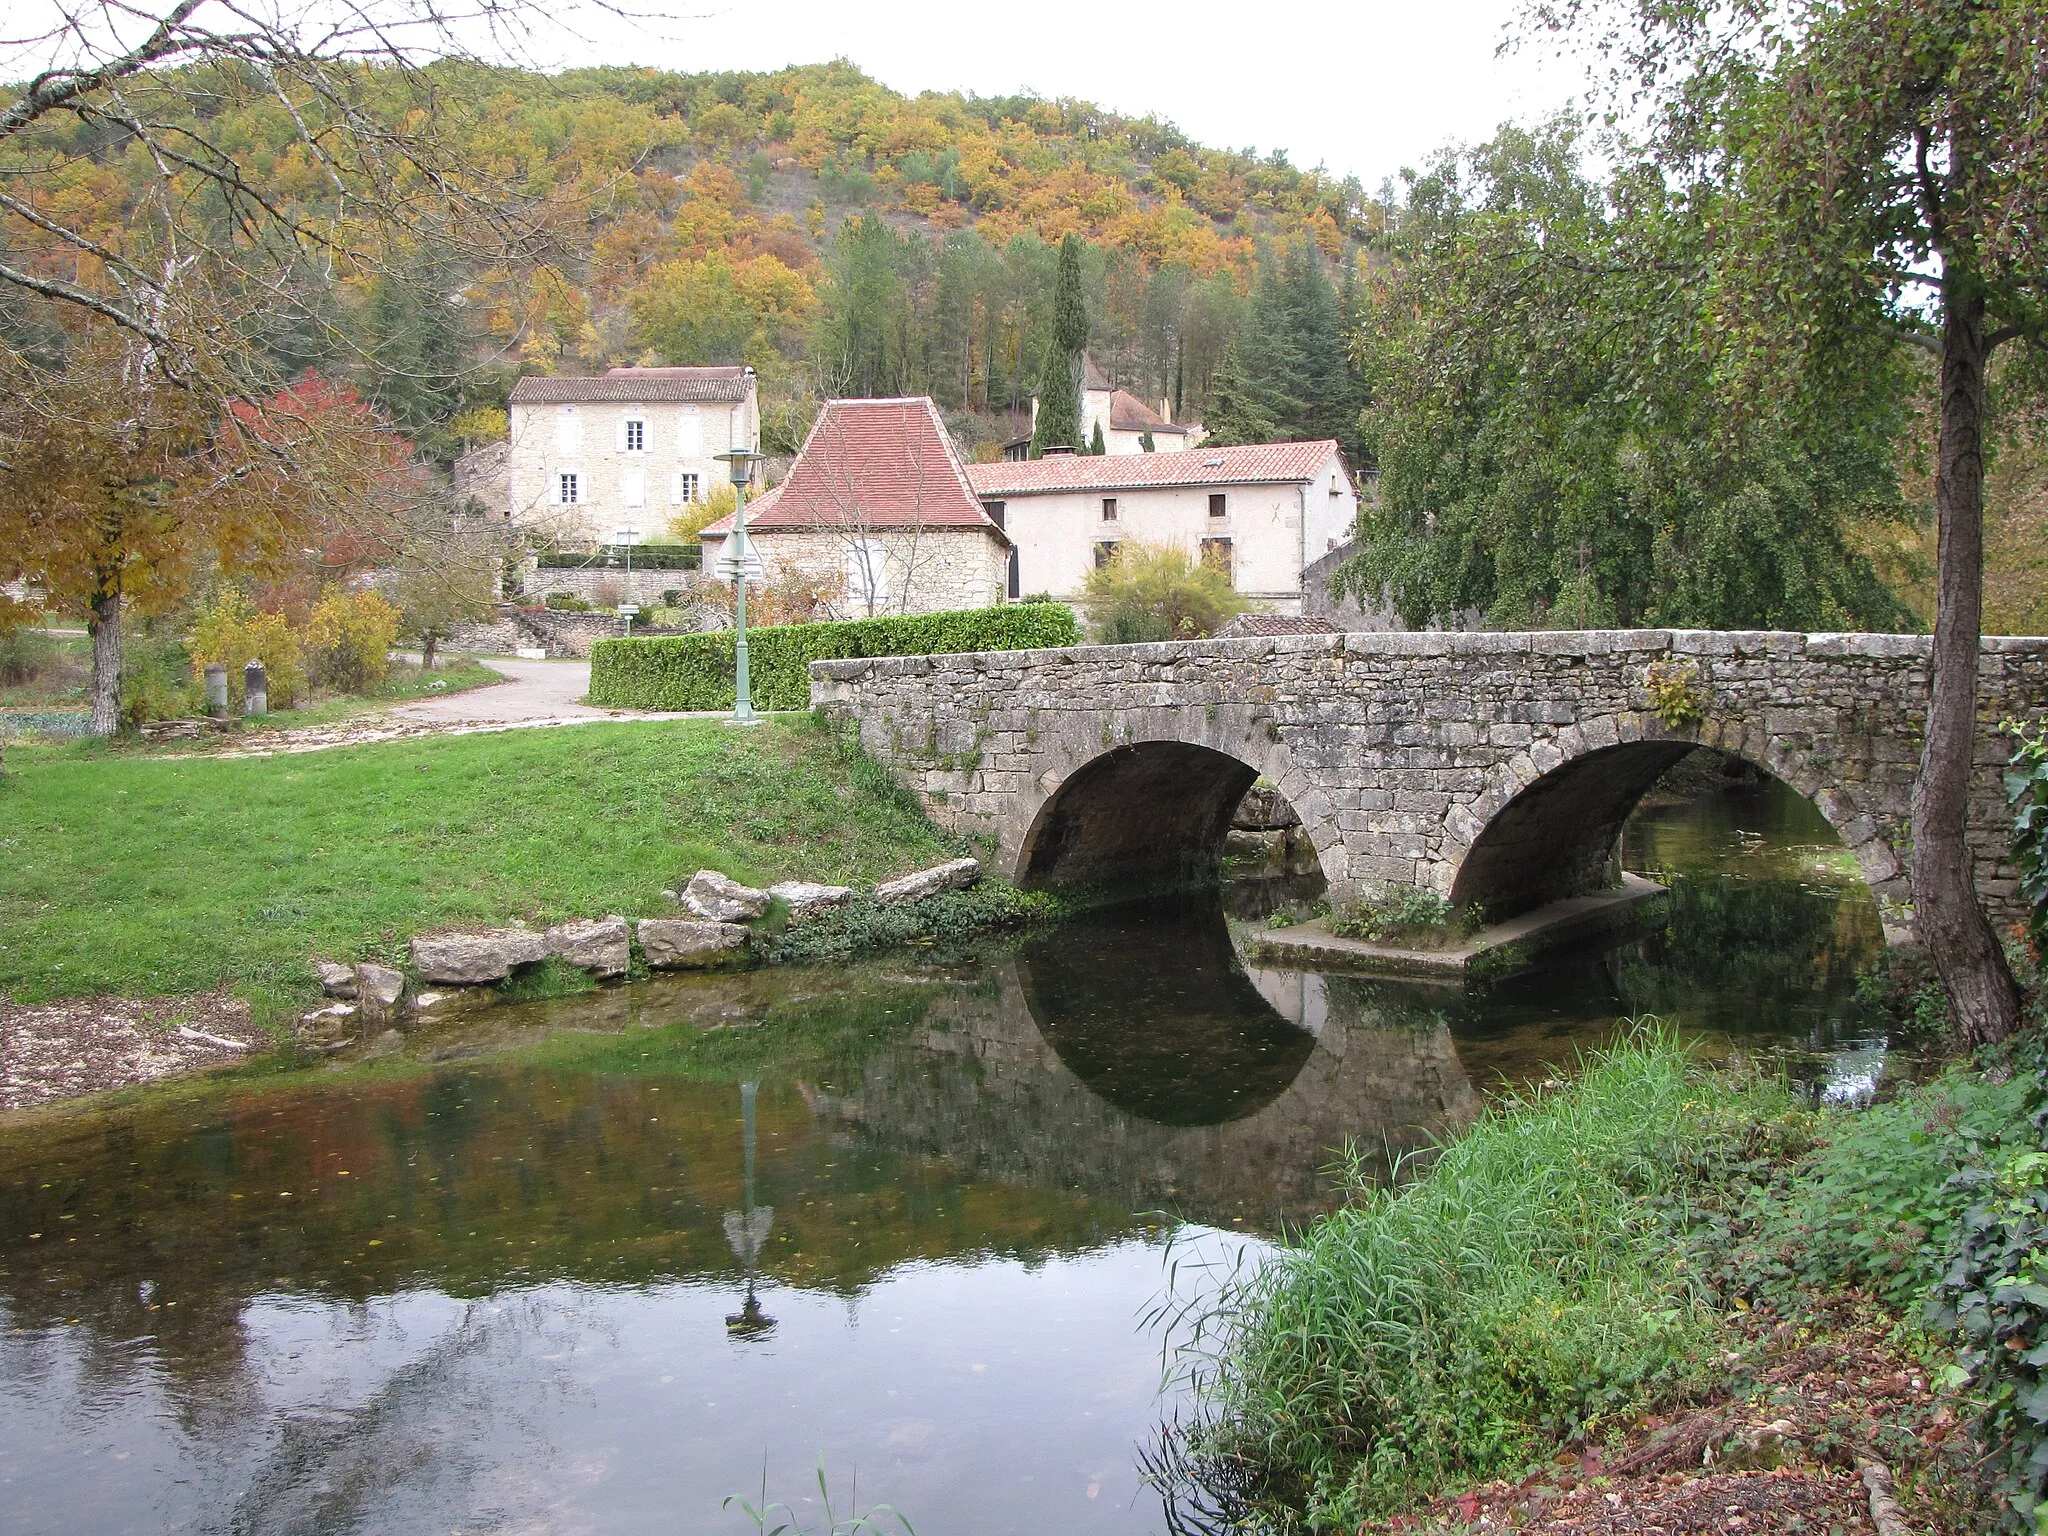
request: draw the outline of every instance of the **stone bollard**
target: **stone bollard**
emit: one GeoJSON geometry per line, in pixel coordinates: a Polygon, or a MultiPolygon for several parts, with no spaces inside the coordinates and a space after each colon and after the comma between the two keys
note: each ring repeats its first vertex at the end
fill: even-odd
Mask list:
{"type": "Polygon", "coordinates": [[[260,715],[268,713],[267,684],[265,668],[260,660],[251,660],[244,667],[244,715],[260,715]]]}
{"type": "Polygon", "coordinates": [[[206,705],[209,716],[218,718],[227,715],[229,700],[227,676],[225,666],[220,663],[210,663],[205,667],[204,674],[206,705]]]}

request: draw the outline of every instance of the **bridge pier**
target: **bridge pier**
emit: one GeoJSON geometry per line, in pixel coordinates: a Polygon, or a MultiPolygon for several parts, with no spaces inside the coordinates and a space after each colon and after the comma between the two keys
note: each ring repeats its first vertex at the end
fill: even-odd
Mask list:
{"type": "MultiPolygon", "coordinates": [[[[1926,637],[1650,630],[1495,634],[1347,634],[813,663],[813,704],[858,728],[864,748],[910,785],[941,824],[992,841],[1000,870],[1023,885],[1170,877],[1212,869],[1237,798],[1256,776],[1274,784],[1298,813],[1335,897],[1403,883],[1482,903],[1495,918],[1611,882],[1619,829],[1650,782],[1696,744],[1746,757],[1814,801],[1855,855],[1895,937],[1909,929],[1910,788],[1917,765],[1928,688],[1926,637]],[[1652,671],[1677,680],[1697,719],[1670,726],[1653,710],[1652,671]]],[[[1969,830],[1978,888],[1996,922],[2019,915],[2000,774],[2009,749],[1997,722],[2048,714],[2048,639],[1986,639],[1980,667],[1980,729],[1969,830]]]]}

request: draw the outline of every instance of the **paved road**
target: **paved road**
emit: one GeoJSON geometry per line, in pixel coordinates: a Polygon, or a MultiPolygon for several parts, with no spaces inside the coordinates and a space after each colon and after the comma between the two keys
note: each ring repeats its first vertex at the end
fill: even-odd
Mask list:
{"type": "Polygon", "coordinates": [[[388,712],[393,719],[442,724],[500,724],[559,719],[638,718],[633,712],[593,708],[581,702],[589,687],[590,666],[588,660],[535,660],[491,656],[484,664],[506,676],[506,683],[470,690],[443,698],[422,700],[394,707],[388,712]]]}

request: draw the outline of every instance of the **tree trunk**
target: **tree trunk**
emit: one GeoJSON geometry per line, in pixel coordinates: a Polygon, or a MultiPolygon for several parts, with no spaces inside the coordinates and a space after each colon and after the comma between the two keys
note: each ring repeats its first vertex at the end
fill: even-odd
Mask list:
{"type": "Polygon", "coordinates": [[[92,735],[110,738],[120,727],[123,655],[123,643],[120,582],[116,574],[92,601],[88,621],[92,645],[92,701],[89,730],[92,735]]]}
{"type": "Polygon", "coordinates": [[[436,667],[439,637],[436,632],[430,631],[423,637],[422,672],[432,672],[436,667]]]}
{"type": "Polygon", "coordinates": [[[1942,344],[1937,488],[1937,608],[1932,651],[1932,688],[1921,767],[1914,787],[1912,879],[1915,930],[1938,971],[1962,1042],[1975,1046],[2008,1037],[2021,1026],[2021,998],[1999,943],[1976,895],[1966,829],[1975,747],[1982,588],[1982,423],[1985,383],[1984,298],[1967,286],[1967,273],[1949,262],[1942,344]]]}

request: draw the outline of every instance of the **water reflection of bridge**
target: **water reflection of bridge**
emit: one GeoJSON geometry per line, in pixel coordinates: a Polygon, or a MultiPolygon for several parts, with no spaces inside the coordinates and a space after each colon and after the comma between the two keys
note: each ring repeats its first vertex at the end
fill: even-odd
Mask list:
{"type": "Polygon", "coordinates": [[[1372,1172],[1471,1118],[1479,1104],[1442,1014],[1424,991],[1304,973],[1241,969],[1221,913],[1212,906],[1111,913],[1027,947],[995,968],[995,988],[949,997],[928,1014],[926,1069],[909,1072],[893,1054],[871,1059],[856,1090],[820,1101],[821,1110],[896,1150],[942,1155],[977,1177],[1073,1192],[1133,1210],[1166,1209],[1206,1222],[1263,1229],[1328,1208],[1333,1188],[1327,1170],[1350,1145],[1372,1172]]]}

